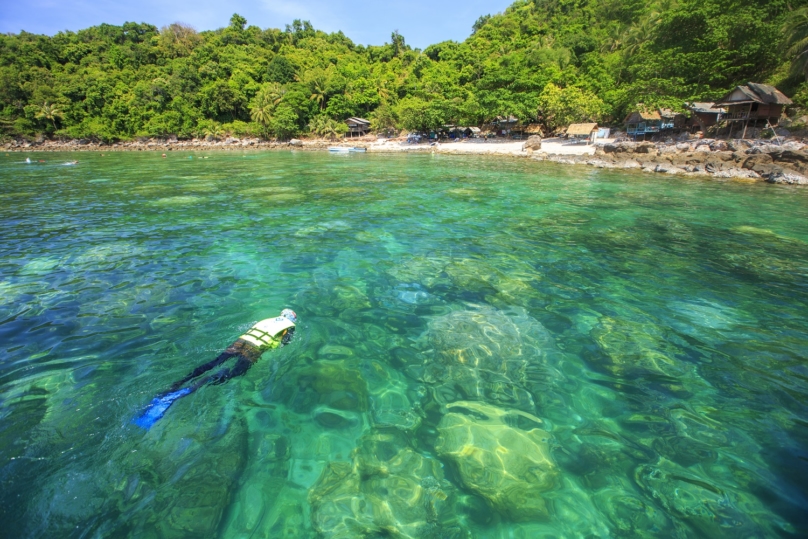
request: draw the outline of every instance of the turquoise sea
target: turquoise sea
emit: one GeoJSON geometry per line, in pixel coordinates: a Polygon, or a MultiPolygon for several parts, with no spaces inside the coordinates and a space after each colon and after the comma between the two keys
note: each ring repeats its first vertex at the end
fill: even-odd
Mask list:
{"type": "Polygon", "coordinates": [[[426,155],[394,156],[289,152],[169,153],[166,159],[155,153],[35,154],[0,155],[0,537],[60,537],[391,538],[806,537],[808,526],[808,189],[634,174],[505,159],[426,155]],[[224,349],[256,321],[272,316],[289,306],[301,317],[293,343],[266,355],[244,376],[184,397],[148,432],[131,423],[156,394],[224,349]]]}

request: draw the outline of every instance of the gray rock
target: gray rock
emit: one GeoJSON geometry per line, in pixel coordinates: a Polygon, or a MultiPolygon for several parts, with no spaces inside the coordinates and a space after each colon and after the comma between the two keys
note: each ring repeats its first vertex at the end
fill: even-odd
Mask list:
{"type": "Polygon", "coordinates": [[[726,151],[730,150],[730,148],[726,141],[721,140],[717,140],[712,142],[709,146],[711,151],[726,151]]]}
{"type": "Polygon", "coordinates": [[[297,139],[291,139],[288,144],[292,146],[302,146],[303,144],[303,142],[301,140],[297,139]]]}
{"type": "Polygon", "coordinates": [[[685,172],[684,170],[678,167],[674,166],[670,164],[666,164],[662,163],[664,164],[659,164],[655,167],[654,171],[658,173],[677,174],[681,174],[685,172]]]}
{"type": "Polygon", "coordinates": [[[531,135],[527,140],[523,146],[523,149],[528,150],[534,151],[536,150],[540,150],[542,146],[542,140],[541,136],[537,135],[531,135]]]}
{"type": "Polygon", "coordinates": [[[682,152],[690,152],[692,148],[690,143],[685,142],[681,142],[675,145],[675,147],[677,151],[682,152]]]}
{"type": "Polygon", "coordinates": [[[802,185],[808,185],[808,178],[795,172],[785,169],[780,172],[769,174],[766,180],[771,183],[793,184],[802,185]]]}

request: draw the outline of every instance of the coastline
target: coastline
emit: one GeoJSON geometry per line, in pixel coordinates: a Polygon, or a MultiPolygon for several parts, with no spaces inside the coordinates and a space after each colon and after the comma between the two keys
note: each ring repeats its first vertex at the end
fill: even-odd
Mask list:
{"type": "Polygon", "coordinates": [[[592,166],[598,168],[633,170],[657,174],[754,181],[808,186],[808,145],[793,140],[777,144],[759,140],[722,140],[704,139],[658,142],[618,142],[608,139],[593,145],[572,142],[562,139],[544,139],[537,149],[528,149],[525,141],[487,141],[475,139],[429,144],[408,144],[400,139],[360,139],[335,142],[315,139],[280,142],[249,138],[241,139],[230,137],[221,141],[202,140],[180,141],[175,139],[159,140],[154,139],[108,144],[84,140],[5,143],[4,152],[124,152],[141,151],[156,152],[189,151],[263,151],[272,150],[325,151],[334,146],[365,148],[369,153],[430,153],[456,155],[482,155],[516,157],[563,164],[592,166]]]}

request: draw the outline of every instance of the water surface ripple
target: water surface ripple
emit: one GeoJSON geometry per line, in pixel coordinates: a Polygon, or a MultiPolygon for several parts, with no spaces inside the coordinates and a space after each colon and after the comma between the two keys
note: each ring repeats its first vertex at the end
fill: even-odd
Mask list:
{"type": "Polygon", "coordinates": [[[334,155],[297,153],[171,153],[164,160],[154,154],[80,154],[78,166],[62,166],[74,155],[44,154],[28,165],[16,154],[0,158],[0,529],[16,537],[481,537],[795,537],[808,535],[808,366],[808,190],[755,184],[665,178],[488,158],[441,156],[334,155]],[[289,306],[297,310],[301,321],[294,343],[265,357],[244,376],[221,386],[206,387],[182,400],[148,433],[130,422],[155,393],[214,356],[250,325],[289,306]]]}

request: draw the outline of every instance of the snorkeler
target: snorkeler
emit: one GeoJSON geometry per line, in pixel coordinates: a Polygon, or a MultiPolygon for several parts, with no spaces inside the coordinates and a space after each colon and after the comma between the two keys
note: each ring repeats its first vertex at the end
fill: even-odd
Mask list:
{"type": "Polygon", "coordinates": [[[263,320],[257,323],[241,336],[215,359],[198,367],[182,379],[172,384],[168,390],[154,398],[142,414],[133,420],[135,424],[147,430],[161,418],[174,401],[195,391],[206,384],[216,385],[221,384],[234,377],[242,375],[257,361],[264,351],[284,346],[290,342],[294,333],[297,316],[291,309],[284,309],[278,317],[263,320]],[[196,381],[191,385],[184,387],[187,383],[231,359],[235,357],[235,364],[231,369],[226,368],[196,381]]]}

